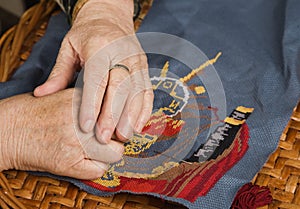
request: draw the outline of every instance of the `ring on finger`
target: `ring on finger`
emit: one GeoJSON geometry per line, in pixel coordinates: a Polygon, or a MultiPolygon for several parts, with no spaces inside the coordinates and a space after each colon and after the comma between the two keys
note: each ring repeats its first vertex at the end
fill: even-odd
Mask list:
{"type": "Polygon", "coordinates": [[[119,68],[127,70],[129,72],[130,72],[129,68],[125,65],[121,64],[117,64],[113,65],[113,66],[109,68],[109,72],[110,71],[116,68],[119,68]]]}

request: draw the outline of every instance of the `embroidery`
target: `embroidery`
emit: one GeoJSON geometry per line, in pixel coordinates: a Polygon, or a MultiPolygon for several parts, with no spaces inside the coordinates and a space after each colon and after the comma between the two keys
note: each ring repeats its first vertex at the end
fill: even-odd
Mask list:
{"type": "Polygon", "coordinates": [[[187,87],[180,82],[180,81],[173,78],[165,77],[153,77],[155,78],[151,78],[151,82],[154,83],[153,88],[154,91],[161,91],[169,95],[171,100],[169,104],[163,107],[160,107],[159,110],[163,112],[170,117],[175,116],[179,111],[180,113],[187,103],[189,98],[189,93],[187,87]]]}
{"type": "Polygon", "coordinates": [[[157,136],[155,136],[147,134],[135,134],[131,140],[127,143],[125,145],[125,150],[124,155],[134,155],[139,154],[144,151],[150,148],[151,145],[157,140],[157,136]]]}
{"type": "Polygon", "coordinates": [[[198,162],[204,162],[211,159],[215,159],[224,152],[224,150],[228,148],[232,143],[235,137],[237,131],[236,130],[240,128],[242,124],[244,124],[246,120],[252,112],[254,110],[251,108],[245,108],[240,106],[231,113],[231,115],[224,120],[224,124],[221,126],[217,127],[215,131],[210,136],[205,144],[199,148],[199,150],[194,153],[194,155],[187,161],[198,162]],[[237,109],[244,111],[242,112],[238,111],[237,109]]]}
{"type": "Polygon", "coordinates": [[[222,54],[220,51],[216,56],[216,57],[212,59],[207,61],[203,64],[197,68],[192,70],[188,75],[183,78],[180,79],[181,82],[186,82],[188,81],[193,77],[199,72],[201,71],[210,65],[213,65],[216,61],[217,63],[217,61],[222,54]]]}
{"type": "Polygon", "coordinates": [[[100,190],[110,192],[114,192],[122,190],[129,190],[133,192],[138,192],[156,193],[179,198],[183,198],[189,201],[193,202],[200,196],[206,195],[209,190],[214,186],[217,181],[241,159],[248,149],[248,143],[249,135],[248,126],[244,123],[240,128],[236,127],[231,130],[235,130],[235,136],[231,145],[220,155],[218,154],[216,158],[201,163],[195,162],[191,164],[181,163],[165,172],[157,177],[148,179],[130,178],[121,176],[117,177],[120,182],[118,186],[112,187],[103,186],[95,181],[82,181],[85,183],[100,190]]]}
{"type": "Polygon", "coordinates": [[[156,75],[151,78],[152,85],[156,99],[154,105],[152,116],[140,134],[135,134],[133,138],[129,142],[125,144],[125,154],[124,159],[120,162],[111,166],[110,170],[101,178],[94,181],[82,181],[85,183],[100,190],[108,192],[116,192],[122,190],[136,192],[155,193],[178,198],[182,198],[192,202],[196,200],[199,196],[205,195],[225,173],[230,169],[241,159],[248,149],[248,127],[245,122],[254,109],[240,106],[235,109],[229,116],[221,121],[218,115],[218,108],[203,105],[199,100],[207,100],[208,96],[205,87],[201,85],[195,85],[187,86],[186,82],[190,81],[195,75],[210,65],[215,64],[221,55],[221,51],[213,59],[209,60],[193,70],[189,73],[181,78],[174,78],[169,74],[170,63],[166,62],[162,68],[160,76],[156,75]],[[195,148],[194,146],[199,135],[213,126],[215,128],[206,141],[195,148]],[[194,152],[190,153],[193,147],[194,152]],[[200,119],[203,123],[198,123],[200,119]]]}
{"type": "Polygon", "coordinates": [[[198,86],[194,88],[195,92],[198,94],[202,94],[206,92],[205,88],[202,86],[198,86]]]}

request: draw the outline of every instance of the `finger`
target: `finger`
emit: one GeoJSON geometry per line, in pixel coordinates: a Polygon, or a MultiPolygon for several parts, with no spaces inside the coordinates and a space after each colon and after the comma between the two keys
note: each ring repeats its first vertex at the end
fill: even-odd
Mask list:
{"type": "Polygon", "coordinates": [[[118,161],[122,159],[124,150],[124,144],[113,140],[110,140],[107,144],[103,144],[99,143],[95,137],[92,137],[86,140],[82,140],[81,143],[82,146],[86,156],[85,158],[87,158],[93,160],[100,161],[104,163],[113,163],[118,161]]]}
{"type": "Polygon", "coordinates": [[[137,122],[136,125],[136,129],[140,131],[141,131],[148,121],[149,121],[151,114],[153,106],[153,102],[154,96],[152,88],[151,90],[145,90],[144,93],[144,97],[143,106],[137,122]]]}
{"type": "Polygon", "coordinates": [[[136,128],[135,125],[138,119],[140,113],[142,109],[144,96],[144,87],[145,87],[143,75],[140,70],[141,66],[140,62],[131,65],[132,70],[135,73],[131,73],[130,78],[132,87],[123,112],[121,116],[118,124],[116,130],[116,134],[118,138],[122,141],[125,141],[133,136],[133,131],[138,132],[142,131],[136,128]]]}
{"type": "Polygon", "coordinates": [[[38,97],[43,96],[54,93],[63,89],[64,89],[72,82],[75,71],[79,68],[79,60],[77,56],[77,54],[69,42],[67,36],[63,41],[57,58],[56,63],[46,82],[34,90],[34,96],[38,97]]]}
{"type": "Polygon", "coordinates": [[[110,73],[108,85],[103,103],[99,117],[97,122],[95,131],[97,139],[102,143],[107,143],[109,142],[117,124],[122,113],[128,96],[130,87],[130,83],[129,72],[121,68],[115,68],[111,70],[110,69],[110,73]]]}
{"type": "Polygon", "coordinates": [[[141,131],[150,118],[152,112],[153,106],[154,95],[151,82],[150,80],[148,68],[147,59],[146,55],[141,55],[140,57],[141,61],[141,65],[145,67],[141,70],[141,74],[143,75],[144,89],[143,94],[143,101],[142,103],[143,105],[137,121],[135,125],[135,131],[136,129],[139,133],[141,131]]]}
{"type": "Polygon", "coordinates": [[[102,162],[94,161],[96,160],[83,159],[72,167],[72,168],[66,171],[65,175],[68,176],[80,179],[84,179],[91,180],[96,179],[102,177],[106,170],[107,172],[108,168],[108,164],[106,164],[102,162]]]}
{"type": "Polygon", "coordinates": [[[118,123],[115,131],[117,139],[124,142],[128,141],[132,137],[134,132],[139,132],[137,133],[141,132],[135,128],[136,121],[138,120],[139,114],[142,108],[143,98],[143,93],[141,92],[132,91],[129,96],[126,105],[118,123]]]}
{"type": "Polygon", "coordinates": [[[79,115],[79,121],[80,127],[83,131],[87,133],[93,130],[101,108],[102,102],[107,85],[108,81],[108,77],[109,61],[106,57],[102,56],[94,56],[86,62],[84,71],[82,100],[81,103],[79,115]]]}

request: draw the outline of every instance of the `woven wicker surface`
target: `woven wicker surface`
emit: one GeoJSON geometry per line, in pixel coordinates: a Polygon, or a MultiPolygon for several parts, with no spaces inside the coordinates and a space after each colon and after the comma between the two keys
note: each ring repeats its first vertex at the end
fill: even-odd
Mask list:
{"type": "Polygon", "coordinates": [[[46,177],[40,177],[34,176],[22,171],[4,171],[5,178],[2,174],[1,180],[5,180],[0,184],[3,185],[7,178],[9,186],[8,187],[0,190],[0,204],[1,208],[6,208],[8,205],[13,208],[28,208],[32,209],[43,208],[80,208],[123,209],[143,209],[174,208],[180,209],[184,207],[178,205],[172,204],[157,198],[147,196],[139,195],[120,194],[109,197],[101,197],[89,194],[79,189],[75,186],[67,182],[53,179],[46,177]]]}
{"type": "Polygon", "coordinates": [[[56,5],[53,1],[42,0],[40,3],[32,7],[25,12],[17,25],[8,30],[1,38],[0,41],[0,82],[6,81],[13,73],[28,57],[31,48],[34,43],[44,34],[46,25],[46,21],[50,15],[53,11],[56,5]]]}
{"type": "MultiPolygon", "coordinates": [[[[53,179],[46,177],[39,177],[31,175],[26,172],[13,170],[0,173],[0,208],[78,208],[129,209],[147,209],[170,208],[180,209],[185,207],[176,204],[161,200],[161,199],[143,195],[137,195],[121,194],[110,197],[100,197],[86,193],[70,183],[53,179]]],[[[300,208],[300,191],[299,187],[300,179],[300,104],[295,109],[291,119],[281,137],[278,149],[270,158],[261,171],[256,176],[253,180],[254,184],[266,186],[270,188],[274,199],[273,203],[263,208],[281,208],[296,209],[300,208]]],[[[44,34],[49,16],[54,12],[55,4],[51,1],[44,0],[37,5],[28,10],[22,17],[19,24],[8,31],[0,38],[0,81],[6,81],[21,64],[27,59],[33,44],[44,34]]],[[[135,22],[135,28],[139,26],[151,4],[152,0],[145,0],[141,15],[135,22]]]]}
{"type": "Polygon", "coordinates": [[[257,185],[264,186],[268,186],[271,191],[274,200],[272,204],[264,208],[275,208],[300,209],[300,186],[299,188],[300,180],[300,102],[296,108],[295,108],[290,120],[280,139],[279,145],[277,149],[269,158],[267,162],[261,170],[255,177],[252,181],[257,185]]]}

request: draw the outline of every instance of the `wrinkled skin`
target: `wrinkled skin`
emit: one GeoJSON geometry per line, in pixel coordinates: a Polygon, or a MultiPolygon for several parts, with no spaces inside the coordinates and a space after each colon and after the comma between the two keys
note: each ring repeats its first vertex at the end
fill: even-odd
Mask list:
{"type": "Polygon", "coordinates": [[[0,119],[5,123],[0,126],[0,136],[1,140],[0,147],[0,166],[1,170],[10,169],[45,171],[55,174],[73,177],[83,179],[94,179],[103,175],[106,169],[108,163],[115,162],[122,158],[123,148],[123,144],[112,140],[106,144],[101,144],[97,141],[93,132],[83,133],[78,126],[78,120],[77,122],[81,93],[72,89],[68,89],[45,97],[36,98],[31,94],[25,94],[13,97],[0,101],[0,119]]]}
{"type": "Polygon", "coordinates": [[[111,138],[114,133],[120,141],[125,141],[132,137],[134,132],[140,132],[150,117],[152,109],[153,97],[153,93],[149,77],[148,70],[147,59],[135,35],[133,20],[133,0],[120,0],[116,1],[108,0],[89,0],[80,10],[70,30],[64,39],[54,67],[47,81],[42,85],[35,89],[34,94],[37,97],[48,95],[59,91],[66,88],[73,79],[75,71],[84,68],[84,82],[82,100],[80,105],[79,122],[80,127],[85,133],[95,130],[97,140],[104,144],[110,142],[111,138]],[[110,71],[109,70],[114,64],[121,64],[125,65],[129,68],[130,72],[121,68],[110,71]]]}

